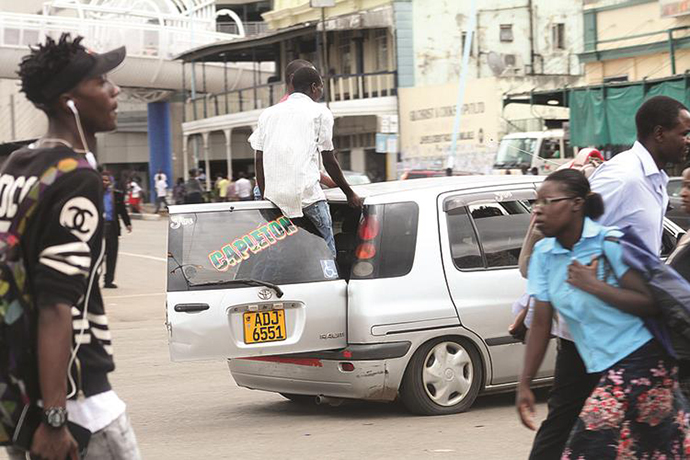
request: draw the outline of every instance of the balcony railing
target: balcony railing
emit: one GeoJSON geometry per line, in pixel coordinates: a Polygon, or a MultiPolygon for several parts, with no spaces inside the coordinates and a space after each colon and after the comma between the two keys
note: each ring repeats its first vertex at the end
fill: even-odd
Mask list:
{"type": "MultiPolygon", "coordinates": [[[[244,32],[246,37],[257,35],[266,32],[268,29],[268,23],[261,21],[249,21],[247,22],[243,22],[244,32]]],[[[238,25],[234,22],[228,23],[224,22],[222,23],[217,23],[217,32],[231,34],[239,34],[239,29],[238,25]]]]}
{"type": "MultiPolygon", "coordinates": [[[[188,121],[241,112],[263,109],[275,104],[282,98],[286,91],[284,83],[276,82],[220,93],[198,95],[194,98],[188,98],[186,106],[186,120],[188,121]]],[[[396,71],[361,74],[341,75],[333,75],[325,77],[325,97],[331,102],[359,100],[397,95],[396,71]]]]}

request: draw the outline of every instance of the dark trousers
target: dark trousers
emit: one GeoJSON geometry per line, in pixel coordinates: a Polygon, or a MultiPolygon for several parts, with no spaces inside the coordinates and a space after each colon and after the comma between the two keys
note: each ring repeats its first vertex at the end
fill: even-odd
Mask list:
{"type": "Polygon", "coordinates": [[[554,381],[548,401],[548,416],[542,423],[535,437],[530,456],[530,460],[555,460],[560,459],[571,431],[586,400],[594,389],[600,378],[601,374],[588,374],[584,364],[573,342],[567,340],[559,339],[559,348],[556,361],[554,381]]]}
{"type": "Polygon", "coordinates": [[[168,205],[167,200],[165,196],[161,196],[163,197],[158,197],[156,200],[156,204],[155,213],[157,213],[160,211],[161,205],[164,205],[164,209],[168,209],[168,205]]]}
{"type": "Polygon", "coordinates": [[[105,280],[105,284],[113,283],[114,279],[117,259],[119,240],[117,222],[111,221],[105,221],[105,253],[106,261],[105,280]]]}

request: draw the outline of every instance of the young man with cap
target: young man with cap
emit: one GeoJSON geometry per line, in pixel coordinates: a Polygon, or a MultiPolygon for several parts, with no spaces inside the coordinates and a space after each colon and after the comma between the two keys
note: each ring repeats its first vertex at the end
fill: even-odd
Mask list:
{"type": "MultiPolygon", "coordinates": [[[[37,337],[36,352],[43,417],[34,434],[31,446],[32,457],[50,460],[78,459],[77,443],[67,427],[67,420],[88,429],[92,434],[87,445],[86,459],[140,459],[139,450],[125,411],[125,405],[111,388],[107,374],[114,370],[111,337],[96,274],[103,259],[103,187],[91,149],[96,146],[95,133],[116,129],[118,87],[105,76],[125,59],[124,47],[102,54],[90,53],[81,43],[81,36],[73,40],[64,33],[57,42],[49,37],[22,59],[18,73],[25,96],[48,116],[47,133],[31,145],[14,152],[0,171],[0,183],[10,185],[3,188],[11,205],[0,217],[0,228],[10,227],[19,204],[26,196],[27,188],[24,184],[34,183],[53,167],[61,174],[42,191],[34,213],[30,216],[20,239],[31,298],[36,307],[37,337]]],[[[9,453],[12,460],[24,459],[26,453],[10,448],[9,453]]]]}

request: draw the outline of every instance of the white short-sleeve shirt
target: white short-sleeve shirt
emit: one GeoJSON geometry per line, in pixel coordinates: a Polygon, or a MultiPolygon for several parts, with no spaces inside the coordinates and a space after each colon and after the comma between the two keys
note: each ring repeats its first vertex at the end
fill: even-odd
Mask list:
{"type": "Polygon", "coordinates": [[[257,128],[249,138],[252,149],[263,151],[264,189],[264,196],[280,208],[284,215],[291,218],[303,216],[303,208],[326,198],[319,184],[320,176],[320,152],[333,150],[333,114],[323,105],[315,102],[308,96],[301,93],[293,93],[283,102],[266,109],[260,116],[257,128]]]}

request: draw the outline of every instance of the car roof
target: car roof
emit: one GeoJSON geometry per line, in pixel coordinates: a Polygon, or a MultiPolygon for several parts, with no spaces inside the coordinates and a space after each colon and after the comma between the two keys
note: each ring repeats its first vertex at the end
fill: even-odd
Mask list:
{"type": "MultiPolygon", "coordinates": [[[[352,186],[353,190],[362,198],[413,191],[422,191],[432,193],[436,192],[440,193],[450,190],[469,188],[479,188],[497,186],[529,184],[542,181],[544,177],[529,175],[472,175],[468,176],[458,176],[423,178],[382,182],[352,186]]],[[[326,197],[329,201],[345,201],[345,194],[338,188],[324,190],[326,197]]]]}

